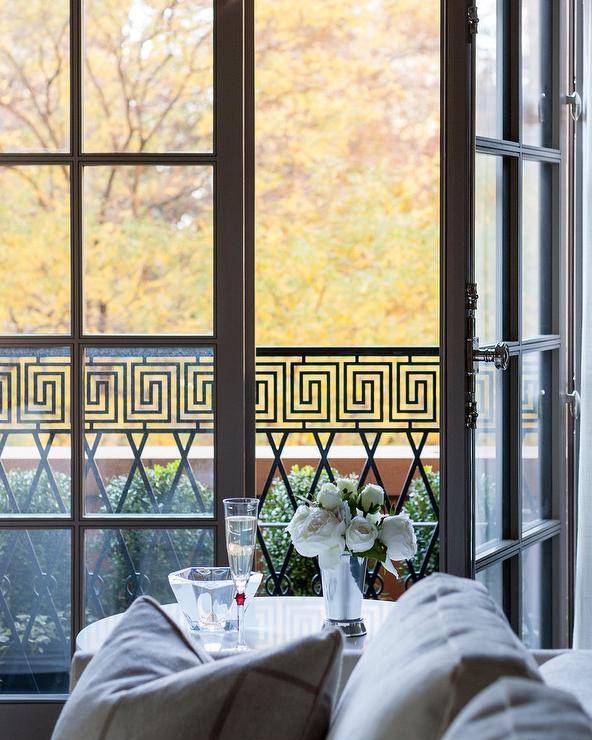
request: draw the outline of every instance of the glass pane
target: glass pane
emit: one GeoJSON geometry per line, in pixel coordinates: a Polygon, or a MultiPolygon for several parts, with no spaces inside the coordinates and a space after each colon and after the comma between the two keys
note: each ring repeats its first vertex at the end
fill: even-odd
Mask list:
{"type": "Polygon", "coordinates": [[[90,348],[85,351],[84,420],[85,430],[85,493],[86,511],[91,514],[187,515],[214,516],[214,362],[212,348],[166,348],[90,348]]]}
{"type": "Polygon", "coordinates": [[[65,166],[32,166],[0,167],[0,256],[4,277],[0,284],[0,334],[64,334],[70,332],[70,213],[69,172],[65,166]]]}
{"type": "Polygon", "coordinates": [[[256,215],[257,345],[262,346],[416,346],[438,344],[440,68],[440,1],[430,0],[412,3],[393,0],[322,0],[257,0],[255,41],[256,87],[256,215]]]}
{"type": "Polygon", "coordinates": [[[505,428],[504,399],[504,375],[490,364],[482,364],[477,377],[477,406],[479,415],[475,435],[475,537],[477,547],[503,538],[504,476],[504,464],[505,452],[503,442],[505,428]]]}
{"type": "Polygon", "coordinates": [[[504,563],[497,563],[481,571],[476,574],[476,580],[483,584],[488,590],[491,596],[502,609],[504,609],[504,563]]]}
{"type": "Polygon", "coordinates": [[[504,222],[503,205],[503,159],[477,153],[476,158],[475,189],[475,277],[479,296],[477,315],[477,334],[481,345],[492,344],[504,338],[503,315],[504,296],[503,291],[503,226],[504,222]]]}
{"type": "Polygon", "coordinates": [[[69,530],[2,530],[0,534],[0,694],[27,694],[68,693],[71,652],[71,538],[69,530]]]}
{"type": "Polygon", "coordinates": [[[106,0],[84,0],[84,142],[86,151],[182,152],[211,151],[213,126],[213,7],[212,0],[106,0]]]}
{"type": "Polygon", "coordinates": [[[552,404],[552,352],[527,353],[522,356],[522,432],[521,467],[523,528],[527,528],[540,520],[549,518],[551,514],[552,458],[551,420],[552,404]]]}
{"type": "Polygon", "coordinates": [[[552,0],[522,0],[522,94],[523,98],[522,115],[522,140],[526,145],[553,147],[552,134],[553,99],[552,82],[552,61],[553,57],[552,36],[553,4],[552,0]]]}
{"type": "Polygon", "coordinates": [[[527,648],[533,649],[552,648],[552,606],[551,602],[553,571],[553,549],[552,539],[544,542],[534,545],[523,551],[522,556],[522,639],[527,648]]]}
{"type": "Polygon", "coordinates": [[[90,623],[109,615],[125,611],[135,598],[143,594],[149,594],[162,603],[173,603],[175,599],[168,582],[168,574],[184,567],[214,565],[214,529],[110,529],[86,530],[84,536],[84,551],[86,574],[85,603],[85,623],[90,623]]]}
{"type": "Polygon", "coordinates": [[[527,338],[552,332],[552,291],[551,286],[553,227],[551,218],[552,210],[552,187],[553,165],[530,161],[523,161],[522,204],[522,337],[527,338]]]}
{"type": "Polygon", "coordinates": [[[480,0],[478,8],[479,12],[479,20],[478,33],[476,39],[477,48],[476,53],[476,91],[477,95],[476,116],[476,132],[478,136],[501,139],[504,135],[503,128],[503,90],[504,86],[503,73],[503,0],[480,0]]]}
{"type": "Polygon", "coordinates": [[[96,334],[213,334],[213,176],[211,167],[156,166],[87,167],[84,173],[84,189],[85,207],[83,232],[84,266],[84,324],[86,332],[96,334]]]}
{"type": "Polygon", "coordinates": [[[0,516],[37,515],[68,515],[70,511],[71,483],[70,412],[70,356],[68,348],[1,348],[0,353],[0,516]]]}
{"type": "Polygon", "coordinates": [[[20,3],[9,0],[0,0],[0,152],[61,152],[69,150],[69,47],[70,41],[69,18],[70,0],[30,0],[20,3]]]}

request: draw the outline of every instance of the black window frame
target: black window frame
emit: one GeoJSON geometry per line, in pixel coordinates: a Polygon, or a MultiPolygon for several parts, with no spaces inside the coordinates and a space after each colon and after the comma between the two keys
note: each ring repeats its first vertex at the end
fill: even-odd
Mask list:
{"type": "MultiPolygon", "coordinates": [[[[183,153],[85,152],[83,148],[83,0],[70,0],[70,150],[62,153],[0,153],[0,166],[33,165],[66,166],[70,169],[71,334],[55,335],[0,335],[0,348],[68,347],[71,353],[71,510],[69,516],[0,516],[0,531],[69,529],[72,543],[71,647],[84,623],[84,531],[105,528],[131,529],[206,528],[214,531],[214,555],[217,563],[226,563],[222,498],[229,496],[254,495],[254,446],[255,442],[253,308],[253,56],[252,52],[253,0],[211,0],[214,13],[214,133],[211,153],[183,153]],[[83,333],[83,273],[82,246],[83,172],[86,166],[127,165],[212,166],[214,173],[214,329],[212,335],[108,335],[83,333]],[[177,345],[186,348],[213,348],[215,363],[215,473],[215,504],[213,517],[174,515],[150,516],[84,515],[84,479],[83,360],[85,347],[115,348],[170,347],[177,345]]],[[[7,720],[5,727],[22,732],[24,720],[50,728],[66,696],[51,694],[0,695],[0,711],[7,720]]]]}
{"type": "Polygon", "coordinates": [[[470,578],[496,564],[507,563],[504,605],[514,629],[520,634],[522,624],[520,554],[530,546],[545,541],[553,542],[554,556],[552,572],[546,575],[552,594],[552,641],[554,646],[568,645],[568,539],[572,534],[566,511],[571,493],[568,484],[574,456],[567,456],[565,421],[565,376],[573,346],[568,335],[567,294],[569,242],[566,237],[569,187],[567,172],[571,155],[565,98],[572,8],[566,0],[553,0],[553,148],[529,146],[521,143],[521,3],[504,0],[503,35],[509,46],[505,48],[504,73],[506,92],[511,102],[504,115],[504,135],[511,139],[486,139],[475,135],[476,85],[476,47],[479,37],[477,18],[479,3],[468,0],[454,7],[442,2],[445,11],[442,97],[443,107],[442,275],[441,332],[442,364],[442,483],[444,492],[442,568],[470,578]],[[513,423],[507,434],[509,487],[505,539],[475,552],[474,434],[467,426],[467,404],[471,399],[470,364],[458,360],[471,356],[467,340],[472,335],[471,316],[475,313],[464,291],[474,282],[474,171],[476,154],[503,157],[511,171],[507,217],[511,231],[508,250],[510,337],[497,337],[508,341],[510,353],[509,401],[513,423]],[[521,159],[549,162],[555,165],[553,214],[556,238],[553,248],[553,334],[522,340],[518,332],[520,326],[521,272],[520,257],[522,237],[520,191],[521,159]],[[553,351],[553,481],[550,519],[522,532],[520,482],[520,370],[518,366],[526,352],[553,351]]]}

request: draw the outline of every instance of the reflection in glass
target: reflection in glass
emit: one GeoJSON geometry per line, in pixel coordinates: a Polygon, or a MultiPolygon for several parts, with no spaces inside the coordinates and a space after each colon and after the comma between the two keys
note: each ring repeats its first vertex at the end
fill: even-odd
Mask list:
{"type": "Polygon", "coordinates": [[[62,334],[70,332],[70,212],[69,173],[67,167],[27,165],[15,167],[0,167],[0,260],[4,278],[0,284],[0,334],[62,334]]]}
{"type": "Polygon", "coordinates": [[[503,0],[479,0],[479,25],[476,40],[476,93],[477,97],[476,114],[476,132],[478,136],[501,139],[503,135],[503,29],[502,21],[503,0]]]}
{"type": "Polygon", "coordinates": [[[553,545],[551,540],[531,546],[522,552],[522,639],[526,647],[532,649],[543,649],[552,647],[552,606],[551,602],[553,571],[553,545]]]}
{"type": "Polygon", "coordinates": [[[479,413],[475,435],[475,538],[477,547],[503,538],[504,448],[503,444],[504,428],[504,375],[490,364],[483,364],[477,376],[477,405],[479,413]]]}
{"type": "Polygon", "coordinates": [[[275,346],[359,346],[434,345],[438,343],[438,311],[440,86],[439,75],[440,1],[432,0],[413,3],[369,0],[297,0],[257,0],[255,41],[256,87],[256,213],[257,344],[275,346]],[[277,320],[279,310],[290,326],[277,320]]]}
{"type": "Polygon", "coordinates": [[[152,529],[109,528],[105,529],[87,529],[84,534],[84,561],[87,574],[85,592],[85,624],[91,623],[106,616],[125,611],[138,595],[149,594],[163,604],[175,602],[168,580],[168,574],[185,567],[213,565],[214,556],[214,537],[212,528],[152,529]]]}
{"type": "Polygon", "coordinates": [[[522,361],[522,393],[521,410],[522,420],[521,475],[523,528],[527,528],[540,520],[549,518],[551,514],[551,446],[552,352],[538,353],[524,353],[522,361]]]}
{"type": "Polygon", "coordinates": [[[12,0],[0,0],[0,152],[63,152],[69,150],[69,57],[70,39],[69,18],[70,0],[29,0],[17,3],[12,0]]]}
{"type": "Polygon", "coordinates": [[[71,538],[69,529],[32,529],[28,530],[0,530],[0,579],[2,608],[0,612],[0,694],[64,694],[68,692],[71,651],[71,538]]]}
{"type": "Polygon", "coordinates": [[[503,611],[504,607],[504,563],[497,563],[481,571],[476,574],[476,580],[483,584],[488,590],[490,594],[503,611]]]}
{"type": "Polygon", "coordinates": [[[491,344],[504,339],[503,314],[503,161],[500,157],[476,154],[475,186],[475,277],[479,296],[477,315],[477,334],[481,345],[491,344]]]}
{"type": "Polygon", "coordinates": [[[84,34],[83,86],[84,100],[84,141],[86,150],[96,152],[195,152],[212,150],[213,113],[213,0],[83,0],[84,34]]]}
{"type": "Polygon", "coordinates": [[[86,511],[90,514],[198,515],[212,517],[214,508],[214,375],[213,352],[211,348],[136,348],[87,348],[85,354],[84,403],[85,442],[85,493],[86,511]]]}
{"type": "Polygon", "coordinates": [[[85,332],[96,334],[213,334],[213,194],[212,169],[207,166],[139,166],[87,167],[84,172],[85,209],[83,227],[85,332]]]}
{"type": "Polygon", "coordinates": [[[529,145],[552,147],[552,118],[553,112],[552,89],[552,61],[553,57],[552,36],[553,0],[522,0],[522,93],[523,97],[522,114],[522,142],[529,145]]]}
{"type": "Polygon", "coordinates": [[[0,516],[38,515],[67,516],[71,511],[70,384],[71,367],[69,348],[0,348],[0,516]]]}
{"type": "Polygon", "coordinates": [[[522,206],[522,337],[527,338],[552,332],[551,317],[552,297],[551,283],[553,227],[551,218],[552,212],[552,187],[553,165],[532,161],[523,161],[522,206]]]}

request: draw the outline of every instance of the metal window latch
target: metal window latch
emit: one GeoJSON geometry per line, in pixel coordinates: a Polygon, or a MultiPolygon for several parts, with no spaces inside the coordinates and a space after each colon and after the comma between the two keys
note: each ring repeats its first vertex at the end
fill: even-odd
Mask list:
{"type": "Polygon", "coordinates": [[[570,107],[570,114],[573,120],[576,122],[579,120],[582,114],[583,104],[582,99],[579,93],[575,90],[569,94],[565,96],[565,104],[570,107]]]}
{"type": "Polygon", "coordinates": [[[474,4],[467,9],[467,19],[469,34],[474,35],[478,33],[478,27],[479,21],[478,10],[477,6],[474,4]]]}
{"type": "Polygon", "coordinates": [[[575,388],[572,392],[567,391],[565,395],[566,397],[566,402],[569,408],[570,413],[573,419],[575,420],[579,419],[580,415],[581,403],[581,397],[578,391],[575,388]]]}

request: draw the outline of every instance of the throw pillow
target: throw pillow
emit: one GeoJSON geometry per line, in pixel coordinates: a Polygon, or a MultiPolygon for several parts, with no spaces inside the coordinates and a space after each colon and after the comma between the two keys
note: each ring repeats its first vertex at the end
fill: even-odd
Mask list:
{"type": "Polygon", "coordinates": [[[398,601],[391,615],[360,659],[342,693],[332,720],[329,740],[350,740],[357,737],[366,740],[416,740],[420,738],[439,739],[460,711],[473,697],[500,677],[507,676],[525,677],[540,680],[540,675],[533,659],[513,633],[504,615],[482,585],[473,581],[437,573],[412,586],[398,601]]]}
{"type": "Polygon", "coordinates": [[[186,633],[151,599],[142,597],[133,604],[87,667],[66,704],[53,733],[53,740],[161,740],[167,738],[222,740],[278,740],[320,740],[326,736],[334,697],[338,688],[341,664],[342,638],[338,631],[320,633],[270,651],[250,651],[217,661],[212,660],[193,637],[186,633]]]}
{"type": "Polygon", "coordinates": [[[544,663],[540,668],[544,681],[551,686],[572,693],[579,701],[582,707],[592,716],[592,650],[570,650],[544,663]]]}
{"type": "Polygon", "coordinates": [[[541,683],[525,679],[501,679],[473,699],[459,715],[444,736],[444,740],[534,740],[592,740],[592,726],[589,718],[572,695],[541,683]]]}

